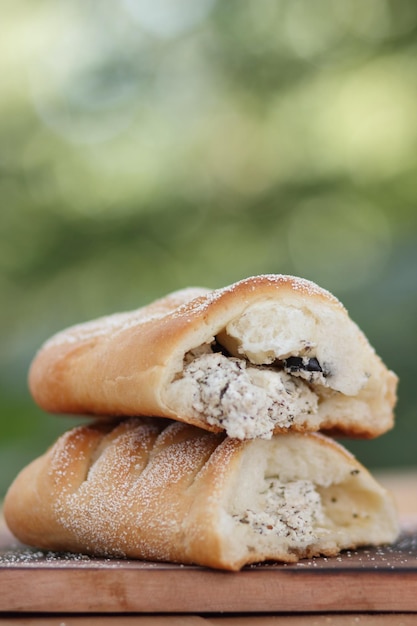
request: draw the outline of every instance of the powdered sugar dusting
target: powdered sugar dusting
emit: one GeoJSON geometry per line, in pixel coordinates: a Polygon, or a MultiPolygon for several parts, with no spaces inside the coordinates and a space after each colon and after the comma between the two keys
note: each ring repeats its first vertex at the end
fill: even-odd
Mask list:
{"type": "Polygon", "coordinates": [[[65,482],[70,489],[72,485],[72,478],[74,474],[72,467],[76,463],[81,463],[86,460],[86,455],[82,446],[85,435],[85,428],[79,426],[60,437],[51,452],[49,471],[49,476],[57,482],[61,482],[62,478],[65,477],[65,482]]]}
{"type": "Polygon", "coordinates": [[[313,282],[303,278],[289,275],[277,274],[263,274],[244,279],[232,284],[209,292],[180,306],[174,313],[175,316],[180,316],[204,312],[211,307],[218,301],[229,294],[236,293],[242,294],[247,293],[252,293],[269,285],[277,288],[277,292],[282,289],[285,289],[299,293],[307,297],[316,297],[325,298],[330,303],[344,309],[340,301],[332,294],[328,291],[320,287],[313,282]]]}
{"type": "Polygon", "coordinates": [[[39,550],[27,547],[17,547],[0,551],[0,567],[13,568],[11,567],[39,568],[39,566],[55,568],[91,568],[100,569],[98,568],[119,567],[124,566],[123,562],[113,559],[98,559],[82,553],[62,552],[56,552],[49,550],[39,550]]]}
{"type": "Polygon", "coordinates": [[[324,297],[336,305],[343,306],[335,296],[325,289],[313,282],[304,278],[291,275],[279,274],[262,274],[256,276],[250,277],[237,282],[227,287],[219,289],[217,293],[225,293],[237,290],[243,286],[248,286],[254,291],[266,285],[272,285],[280,289],[289,289],[296,292],[299,292],[308,297],[324,297]]]}
{"type": "Polygon", "coordinates": [[[329,302],[342,306],[338,299],[329,292],[309,280],[294,276],[277,274],[265,274],[247,278],[222,288],[212,290],[201,287],[191,287],[173,292],[164,297],[133,311],[113,314],[89,322],[78,324],[56,334],[44,344],[45,348],[63,344],[91,340],[112,333],[118,333],[129,329],[167,316],[180,317],[203,312],[227,294],[248,289],[253,292],[267,284],[275,286],[280,289],[284,288],[299,292],[308,297],[325,297],[329,302]]]}
{"type": "Polygon", "coordinates": [[[75,491],[61,490],[55,495],[54,516],[69,538],[70,550],[78,546],[86,552],[99,555],[123,556],[128,555],[165,560],[173,559],[172,551],[181,537],[181,527],[185,511],[191,506],[191,500],[187,503],[187,489],[218,444],[220,438],[180,424],[170,424],[162,431],[145,424],[139,418],[129,420],[129,428],[112,440],[92,465],[85,479],[75,491]],[[144,436],[148,441],[143,444],[144,436]]]}
{"type": "Polygon", "coordinates": [[[72,344],[126,331],[128,329],[160,319],[171,313],[183,304],[198,297],[207,292],[205,288],[187,288],[172,293],[150,304],[135,310],[127,312],[116,313],[87,322],[78,324],[58,333],[45,342],[44,348],[48,348],[66,343],[72,344]]]}

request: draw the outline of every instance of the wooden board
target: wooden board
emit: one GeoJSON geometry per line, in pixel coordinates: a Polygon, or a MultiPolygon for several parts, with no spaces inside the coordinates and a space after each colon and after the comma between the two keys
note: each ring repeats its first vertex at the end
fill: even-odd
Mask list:
{"type": "Polygon", "coordinates": [[[384,548],[372,548],[346,552],[335,558],[316,558],[289,565],[272,563],[248,567],[237,573],[221,572],[198,567],[115,559],[96,559],[81,555],[61,554],[30,549],[16,544],[4,529],[0,535],[0,612],[81,613],[217,613],[332,612],[374,611],[381,612],[417,612],[417,519],[413,518],[404,527],[401,536],[395,545],[384,548]]]}

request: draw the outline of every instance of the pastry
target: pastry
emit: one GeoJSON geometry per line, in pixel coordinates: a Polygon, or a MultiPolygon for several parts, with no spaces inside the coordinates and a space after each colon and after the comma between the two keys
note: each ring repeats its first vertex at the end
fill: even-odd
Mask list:
{"type": "Polygon", "coordinates": [[[201,565],[219,569],[238,570],[247,564],[269,560],[294,562],[301,558],[319,555],[335,556],[342,550],[364,545],[377,545],[394,541],[398,533],[396,512],[389,495],[359,463],[339,444],[321,434],[301,433],[276,434],[270,439],[237,440],[182,423],[159,418],[126,418],[79,426],[66,433],[42,456],[23,469],[9,489],[4,502],[5,519],[11,531],[23,543],[47,550],[78,552],[99,556],[123,557],[201,565]]]}
{"type": "Polygon", "coordinates": [[[283,275],[264,275],[248,278],[221,290],[187,289],[175,292],[135,311],[111,315],[64,330],[48,340],[35,357],[30,369],[29,384],[33,397],[42,408],[50,412],[104,416],[160,416],[192,424],[213,432],[226,432],[228,436],[241,439],[270,438],[273,433],[292,431],[316,431],[366,438],[378,436],[393,427],[397,377],[384,364],[342,305],[333,295],[307,280],[283,275]]]}

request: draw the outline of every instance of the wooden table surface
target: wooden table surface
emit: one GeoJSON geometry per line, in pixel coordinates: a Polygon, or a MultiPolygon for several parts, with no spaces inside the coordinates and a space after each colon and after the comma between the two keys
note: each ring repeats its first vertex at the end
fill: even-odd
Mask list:
{"type": "MultiPolygon", "coordinates": [[[[110,598],[103,613],[92,604],[91,610],[76,613],[77,602],[89,595],[88,578],[84,589],[82,584],[83,568],[74,571],[64,565],[64,580],[68,585],[65,589],[66,603],[59,602],[62,591],[57,579],[55,604],[51,596],[47,610],[42,602],[42,593],[47,598],[47,587],[54,579],[54,569],[47,564],[39,569],[17,563],[15,567],[2,568],[0,558],[0,572],[3,576],[0,586],[0,620],[2,624],[79,626],[101,624],[108,626],[115,624],[150,626],[180,625],[189,626],[250,626],[257,624],[268,626],[287,624],[291,626],[354,625],[417,624],[417,468],[407,472],[392,472],[376,475],[380,482],[393,492],[404,528],[412,529],[412,534],[403,540],[404,555],[409,554],[408,560],[393,553],[376,552],[350,553],[344,555],[341,561],[333,560],[330,568],[320,560],[303,564],[297,568],[275,569],[278,577],[290,571],[284,584],[274,590],[303,594],[298,609],[288,603],[289,609],[282,611],[271,610],[266,612],[254,597],[252,610],[251,600],[247,600],[247,607],[242,611],[232,604],[233,611],[227,610],[227,596],[231,578],[225,578],[225,587],[218,581],[229,574],[211,572],[203,568],[187,569],[190,586],[189,597],[193,607],[193,576],[206,585],[207,595],[211,592],[207,586],[211,576],[218,586],[217,593],[220,599],[224,591],[226,610],[213,612],[204,604],[204,610],[177,611],[173,614],[157,610],[157,603],[151,611],[130,610],[136,606],[134,596],[127,612],[111,609],[120,606],[110,598]],[[308,569],[324,574],[324,590],[331,602],[321,604],[313,601],[314,613],[309,611],[308,596],[316,599],[321,589],[314,587],[315,577],[308,575],[308,569]],[[361,596],[361,577],[365,571],[373,577],[369,587],[370,593],[376,593],[379,604],[368,606],[356,596],[361,596]],[[7,597],[8,590],[24,599],[17,608],[1,601],[7,597]],[[340,573],[349,574],[345,597],[340,592],[340,573]],[[374,558],[380,558],[380,568],[376,573],[371,571],[374,558]],[[399,578],[396,578],[395,567],[401,562],[399,578]],[[349,589],[353,590],[355,597],[349,598],[349,589]],[[383,600],[393,596],[393,602],[383,600]],[[298,573],[304,570],[304,579],[298,573]],[[353,608],[347,609],[348,600],[353,608]],[[63,605],[67,610],[61,611],[63,605]]],[[[258,597],[272,598],[273,590],[269,585],[268,572],[263,570],[262,577],[256,576],[258,597]]],[[[13,539],[0,519],[0,544],[13,550],[13,539]]],[[[152,576],[152,567],[146,571],[147,565],[139,568],[132,564],[131,570],[142,571],[136,580],[148,583],[147,575],[152,576]]],[[[241,577],[242,591],[241,597],[244,604],[248,577],[245,571],[246,578],[241,577]]],[[[169,567],[161,566],[159,576],[169,575],[169,567]]],[[[168,584],[165,593],[175,595],[175,589],[168,584]]],[[[120,576],[113,567],[112,576],[120,576]]],[[[111,584],[105,593],[111,592],[111,584]]],[[[287,606],[285,602],[277,606],[287,606]]]]}

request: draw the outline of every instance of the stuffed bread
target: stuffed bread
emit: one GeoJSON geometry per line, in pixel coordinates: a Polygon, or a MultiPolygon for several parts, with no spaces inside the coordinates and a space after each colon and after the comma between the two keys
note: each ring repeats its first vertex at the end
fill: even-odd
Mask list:
{"type": "Polygon", "coordinates": [[[317,555],[337,555],[341,550],[369,544],[376,545],[394,541],[398,533],[396,513],[389,495],[343,447],[321,434],[291,433],[276,435],[269,440],[261,439],[241,441],[181,423],[149,418],[126,418],[116,422],[103,422],[77,427],[63,435],[45,454],[23,469],[8,491],[4,505],[5,519],[14,535],[24,543],[44,549],[202,565],[220,569],[237,570],[246,564],[268,560],[290,562],[317,555]]]}
{"type": "Polygon", "coordinates": [[[393,427],[393,410],[396,400],[397,376],[388,370],[340,302],[328,292],[303,279],[280,275],[266,275],[249,278],[219,290],[186,289],[169,295],[135,311],[112,315],[67,329],[48,340],[33,359],[29,374],[29,385],[35,401],[49,412],[118,416],[155,415],[189,423],[214,432],[226,431],[229,436],[241,439],[271,436],[273,432],[292,430],[343,433],[352,437],[375,437],[393,427]]]}

